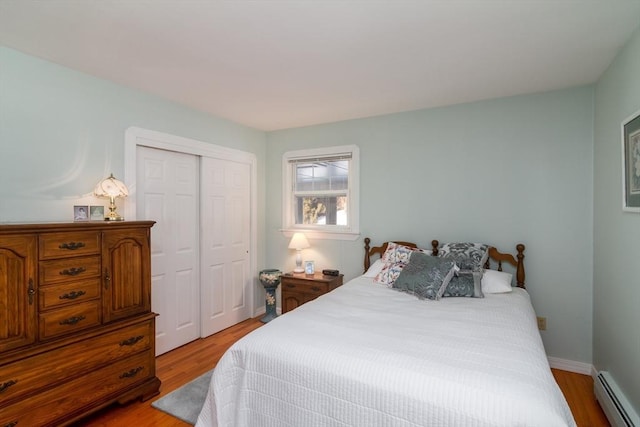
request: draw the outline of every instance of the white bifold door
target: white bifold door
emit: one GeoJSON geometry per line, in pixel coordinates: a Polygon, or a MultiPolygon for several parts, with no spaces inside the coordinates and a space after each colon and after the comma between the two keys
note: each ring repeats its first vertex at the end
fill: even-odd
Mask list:
{"type": "Polygon", "coordinates": [[[156,318],[156,354],[161,354],[201,337],[205,337],[250,317],[251,309],[248,294],[252,279],[250,273],[250,168],[248,164],[141,146],[136,147],[136,217],[155,220],[156,224],[152,229],[152,310],[160,315],[156,318]]]}

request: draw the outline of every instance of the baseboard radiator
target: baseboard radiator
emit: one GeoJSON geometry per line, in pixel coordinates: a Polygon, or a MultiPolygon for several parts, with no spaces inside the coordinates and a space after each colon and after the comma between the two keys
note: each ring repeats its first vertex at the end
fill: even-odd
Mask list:
{"type": "Polygon", "coordinates": [[[640,427],[640,419],[635,411],[617,385],[608,371],[600,371],[594,383],[595,396],[612,426],[615,427],[640,427]]]}

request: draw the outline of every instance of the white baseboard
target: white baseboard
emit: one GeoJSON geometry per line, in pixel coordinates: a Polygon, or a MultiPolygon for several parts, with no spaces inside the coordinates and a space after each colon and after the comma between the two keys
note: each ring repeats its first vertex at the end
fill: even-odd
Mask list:
{"type": "Polygon", "coordinates": [[[551,368],[592,376],[592,377],[596,375],[596,371],[592,364],[553,357],[548,357],[549,364],[551,368]]]}

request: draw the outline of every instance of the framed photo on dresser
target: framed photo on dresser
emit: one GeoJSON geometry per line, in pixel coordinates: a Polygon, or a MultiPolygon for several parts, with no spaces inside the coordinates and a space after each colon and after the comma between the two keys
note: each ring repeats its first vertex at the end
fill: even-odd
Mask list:
{"type": "Polygon", "coordinates": [[[104,221],[105,219],[104,210],[104,206],[90,206],[90,220],[93,221],[104,221]]]}
{"type": "Polygon", "coordinates": [[[81,205],[78,205],[74,206],[74,221],[77,222],[82,222],[89,221],[89,207],[84,205],[80,206],[81,205]]]}
{"type": "Polygon", "coordinates": [[[640,111],[638,111],[622,123],[622,139],[623,185],[623,211],[636,212],[640,213],[640,111]]]}

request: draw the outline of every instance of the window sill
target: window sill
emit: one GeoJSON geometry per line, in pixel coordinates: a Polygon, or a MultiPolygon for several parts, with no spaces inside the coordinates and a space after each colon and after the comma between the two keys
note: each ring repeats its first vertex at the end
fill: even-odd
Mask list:
{"type": "Polygon", "coordinates": [[[336,240],[340,240],[353,241],[359,238],[360,234],[359,232],[350,232],[325,231],[319,230],[297,229],[281,229],[281,231],[285,237],[290,238],[297,232],[302,232],[307,238],[316,239],[336,240]]]}

